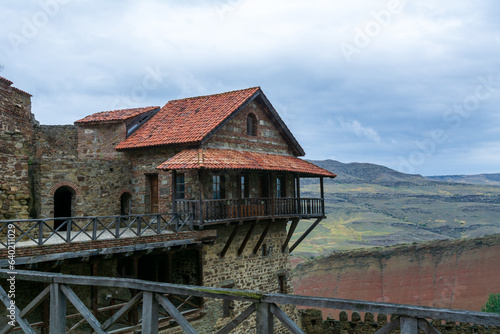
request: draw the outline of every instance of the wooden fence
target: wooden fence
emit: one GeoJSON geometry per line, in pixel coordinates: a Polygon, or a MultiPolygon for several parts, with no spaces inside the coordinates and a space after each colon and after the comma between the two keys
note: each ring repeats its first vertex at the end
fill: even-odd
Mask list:
{"type": "MultiPolygon", "coordinates": [[[[67,300],[74,306],[96,333],[117,333],[109,329],[116,321],[142,302],[142,318],[139,324],[131,329],[153,334],[157,333],[160,316],[160,309],[164,309],[179,326],[187,333],[198,333],[179,309],[166,296],[177,295],[243,301],[251,303],[248,307],[216,333],[229,333],[236,328],[251,315],[255,313],[256,331],[260,334],[273,333],[274,318],[281,322],[291,333],[304,333],[278,305],[292,305],[316,308],[326,308],[383,314],[398,314],[391,322],[376,332],[380,334],[390,333],[399,327],[402,334],[416,334],[421,330],[427,333],[440,333],[428,321],[434,319],[490,326],[500,326],[500,315],[496,314],[386,303],[268,293],[253,291],[181,285],[120,278],[79,276],[19,270],[15,273],[1,268],[0,277],[9,279],[33,281],[45,283],[49,285],[22,310],[18,309],[5,290],[0,289],[0,299],[25,333],[36,333],[25,317],[46,299],[50,299],[50,334],[66,334],[66,306],[67,300]],[[139,292],[103,323],[99,322],[95,316],[74,292],[70,286],[84,286],[124,288],[139,292]]],[[[9,324],[0,329],[0,333],[6,333],[13,329],[9,324]]]]}

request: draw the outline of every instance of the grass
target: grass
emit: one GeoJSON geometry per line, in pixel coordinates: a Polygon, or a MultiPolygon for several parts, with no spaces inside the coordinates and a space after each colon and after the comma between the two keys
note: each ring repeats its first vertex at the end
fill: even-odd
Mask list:
{"type": "MultiPolygon", "coordinates": [[[[388,187],[376,184],[346,184],[329,182],[325,184],[325,203],[327,217],[301,244],[293,253],[313,256],[334,251],[387,245],[400,243],[425,241],[435,239],[464,238],[500,233],[500,187],[444,183],[440,184],[393,187],[388,187]]],[[[319,196],[319,186],[315,184],[306,184],[301,189],[302,197],[319,196]]],[[[310,224],[302,221],[297,228],[292,239],[293,243],[305,230],[310,224]]]]}

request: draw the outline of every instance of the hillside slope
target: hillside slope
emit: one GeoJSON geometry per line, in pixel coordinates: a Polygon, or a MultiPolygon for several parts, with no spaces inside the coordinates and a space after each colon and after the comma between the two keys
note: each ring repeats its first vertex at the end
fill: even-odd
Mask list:
{"type": "Polygon", "coordinates": [[[491,174],[464,175],[454,175],[432,176],[426,176],[427,179],[431,180],[448,182],[465,183],[472,184],[489,185],[500,186],[500,173],[493,173],[491,174]]]}
{"type": "MultiPolygon", "coordinates": [[[[497,255],[500,251],[500,234],[476,239],[432,242],[345,252],[338,252],[300,264],[293,271],[293,280],[294,293],[300,295],[388,302],[479,311],[486,302],[490,293],[500,293],[500,259],[497,255]]],[[[339,311],[326,309],[322,315],[336,317],[339,311]]]]}
{"type": "MultiPolygon", "coordinates": [[[[314,256],[335,251],[377,246],[386,246],[404,243],[478,237],[500,232],[500,187],[446,182],[430,180],[418,175],[411,175],[398,172],[383,166],[364,163],[354,163],[346,164],[331,160],[312,162],[335,173],[339,176],[332,180],[325,180],[325,202],[327,217],[303,242],[294,252],[297,255],[314,256]]],[[[302,181],[301,193],[303,197],[319,196],[319,184],[315,179],[302,181]]],[[[307,227],[307,223],[300,223],[294,236],[296,239],[307,227]]]]}

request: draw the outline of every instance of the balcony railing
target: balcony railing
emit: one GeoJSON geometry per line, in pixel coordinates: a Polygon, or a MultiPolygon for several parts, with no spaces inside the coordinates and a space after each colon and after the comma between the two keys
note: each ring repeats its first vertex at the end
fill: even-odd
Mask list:
{"type": "Polygon", "coordinates": [[[312,218],[324,216],[324,200],[319,198],[244,198],[242,199],[226,199],[204,200],[201,202],[198,200],[176,200],[176,211],[182,214],[189,213],[193,213],[193,224],[200,225],[224,221],[266,218],[293,217],[312,218]]]}
{"type": "Polygon", "coordinates": [[[0,235],[7,235],[7,238],[0,238],[0,248],[7,248],[9,243],[15,243],[16,247],[25,246],[75,242],[76,241],[89,241],[151,235],[169,233],[175,233],[185,230],[193,230],[193,215],[187,211],[183,213],[159,214],[153,214],[122,216],[76,217],[17,220],[0,221],[0,235]]]}
{"type": "MultiPolygon", "coordinates": [[[[421,331],[428,334],[439,334],[428,320],[442,320],[488,326],[500,326],[500,314],[488,313],[379,302],[269,293],[254,291],[160,283],[140,280],[110,277],[92,277],[20,270],[14,273],[0,268],[0,277],[18,281],[44,282],[48,285],[22,309],[2,287],[0,287],[0,300],[5,306],[9,322],[0,330],[3,334],[19,326],[24,333],[36,333],[27,317],[48,298],[50,319],[44,324],[51,334],[65,334],[68,323],[67,304],[71,303],[76,308],[83,319],[95,333],[121,333],[142,330],[142,333],[156,334],[165,323],[163,319],[167,319],[167,325],[177,324],[186,333],[198,333],[182,308],[190,298],[183,297],[180,304],[164,296],[187,296],[247,302],[237,309],[236,317],[230,317],[226,323],[217,333],[229,333],[244,322],[250,315],[255,314],[254,323],[258,334],[271,334],[274,330],[274,323],[281,322],[291,333],[300,334],[305,332],[281,309],[285,305],[290,305],[310,307],[397,315],[385,326],[377,331],[376,334],[387,334],[399,329],[402,334],[417,334],[421,331]],[[119,309],[112,305],[114,311],[108,314],[101,312],[100,317],[108,315],[101,323],[90,309],[75,292],[82,291],[82,289],[73,290],[72,286],[78,287],[87,286],[101,287],[107,289],[129,289],[137,292],[128,302],[124,300],[119,309]],[[120,328],[112,328],[127,314],[140,308],[142,317],[134,323],[120,324],[120,328]],[[162,316],[162,308],[168,315],[162,316]]],[[[99,311],[110,310],[110,307],[100,307],[99,311]]],[[[491,332],[498,332],[498,328],[494,328],[491,332]]]]}

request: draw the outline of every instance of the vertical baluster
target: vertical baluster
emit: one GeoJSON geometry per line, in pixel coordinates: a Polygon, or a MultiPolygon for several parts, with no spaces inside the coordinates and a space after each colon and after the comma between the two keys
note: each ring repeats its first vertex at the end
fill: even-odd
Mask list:
{"type": "Polygon", "coordinates": [[[95,218],[92,218],[92,240],[97,240],[97,218],[93,217],[95,218]]]}
{"type": "Polygon", "coordinates": [[[71,242],[71,236],[72,224],[72,220],[71,218],[66,221],[66,241],[67,243],[71,242]]]}
{"type": "Polygon", "coordinates": [[[43,243],[43,229],[44,221],[40,220],[37,221],[38,227],[38,245],[42,245],[43,243]]]}

